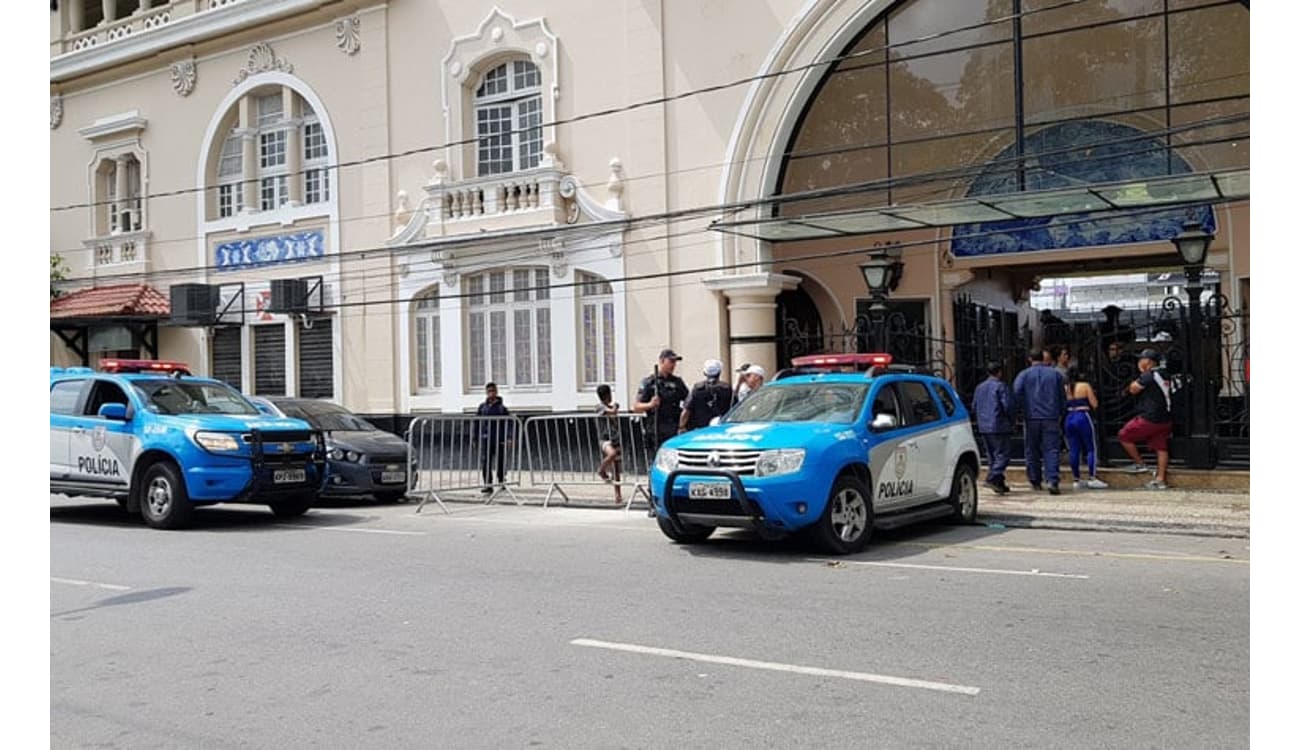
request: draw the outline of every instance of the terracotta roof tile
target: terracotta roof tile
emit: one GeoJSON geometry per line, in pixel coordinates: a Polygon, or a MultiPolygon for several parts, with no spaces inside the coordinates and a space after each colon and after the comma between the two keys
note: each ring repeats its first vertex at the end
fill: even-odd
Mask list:
{"type": "Polygon", "coordinates": [[[170,302],[164,295],[148,284],[128,284],[82,289],[51,300],[50,315],[51,319],[62,318],[110,317],[117,316],[162,317],[170,315],[170,302]]]}

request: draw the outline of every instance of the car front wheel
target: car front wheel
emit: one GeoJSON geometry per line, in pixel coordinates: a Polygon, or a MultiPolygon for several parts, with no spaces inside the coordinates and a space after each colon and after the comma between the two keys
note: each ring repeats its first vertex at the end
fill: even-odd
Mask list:
{"type": "Polygon", "coordinates": [[[168,461],[159,461],[148,467],[143,475],[140,493],[142,517],[150,527],[161,529],[178,529],[189,525],[194,507],[189,500],[186,487],[177,468],[168,461]]]}
{"type": "Polygon", "coordinates": [[[865,550],[870,537],[874,521],[874,516],[870,488],[855,476],[845,474],[837,478],[831,490],[822,516],[812,528],[813,539],[827,552],[838,555],[854,554],[865,550]]]}

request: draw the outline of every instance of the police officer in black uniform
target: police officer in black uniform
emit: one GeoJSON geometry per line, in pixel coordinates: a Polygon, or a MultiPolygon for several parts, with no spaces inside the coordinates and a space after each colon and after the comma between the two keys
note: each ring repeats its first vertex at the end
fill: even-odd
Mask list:
{"type": "Polygon", "coordinates": [[[650,413],[650,448],[655,451],[664,442],[678,434],[682,404],[689,392],[686,382],[674,374],[676,365],[682,358],[669,348],[660,352],[655,374],[642,380],[633,407],[635,413],[650,413]]]}

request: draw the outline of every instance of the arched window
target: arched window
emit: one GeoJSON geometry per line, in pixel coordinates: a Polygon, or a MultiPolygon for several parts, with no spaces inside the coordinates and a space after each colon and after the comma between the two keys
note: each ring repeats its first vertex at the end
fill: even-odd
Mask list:
{"type": "Polygon", "coordinates": [[[602,277],[590,273],[578,271],[576,275],[581,336],[582,384],[588,387],[615,381],[615,321],[614,300],[611,285],[602,277]]]}
{"type": "Polygon", "coordinates": [[[514,387],[550,386],[552,378],[551,337],[551,317],[548,270],[544,268],[494,269],[467,277],[465,282],[469,364],[469,387],[478,388],[490,381],[514,387]]]}
{"type": "Polygon", "coordinates": [[[223,119],[225,137],[210,157],[209,176],[215,183],[214,199],[209,206],[210,216],[219,219],[228,218],[246,210],[273,211],[284,207],[327,203],[331,196],[329,147],[321,120],[307,100],[287,86],[272,85],[257,88],[245,95],[246,103],[236,102],[223,119]]]}
{"type": "Polygon", "coordinates": [[[415,392],[427,392],[439,390],[442,384],[441,370],[440,304],[439,290],[436,286],[416,297],[413,303],[414,341],[416,371],[415,392]]]}
{"type": "Polygon", "coordinates": [[[482,176],[520,171],[536,167],[540,162],[542,150],[542,116],[541,73],[533,63],[525,60],[514,60],[496,66],[483,75],[474,97],[474,118],[476,130],[478,175],[482,176]]]}

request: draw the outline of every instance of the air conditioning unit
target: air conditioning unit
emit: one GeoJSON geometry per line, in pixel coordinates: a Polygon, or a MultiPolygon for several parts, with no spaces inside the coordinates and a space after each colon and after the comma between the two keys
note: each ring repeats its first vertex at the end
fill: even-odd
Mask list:
{"type": "Polygon", "coordinates": [[[283,314],[304,314],[308,312],[308,283],[306,279],[276,279],[271,281],[271,298],[268,312],[283,314]]]}
{"type": "Polygon", "coordinates": [[[219,297],[219,286],[196,284],[178,284],[170,286],[170,304],[171,308],[170,321],[171,325],[192,326],[207,326],[215,322],[220,302],[219,297]]]}

